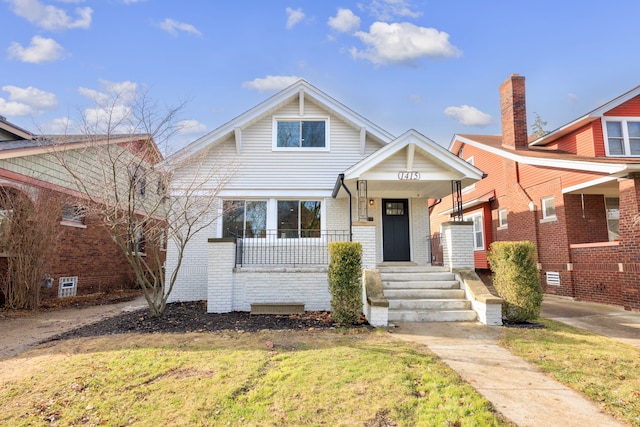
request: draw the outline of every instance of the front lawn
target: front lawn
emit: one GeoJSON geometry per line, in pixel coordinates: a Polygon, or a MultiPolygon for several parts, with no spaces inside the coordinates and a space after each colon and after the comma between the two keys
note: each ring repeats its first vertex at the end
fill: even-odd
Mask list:
{"type": "Polygon", "coordinates": [[[557,380],[582,393],[601,406],[608,412],[617,418],[640,427],[640,349],[554,321],[541,319],[546,328],[533,329],[505,328],[501,344],[517,355],[537,366],[557,380]]]}
{"type": "Polygon", "coordinates": [[[50,344],[0,363],[0,425],[24,426],[75,425],[203,425],[296,426],[300,425],[351,426],[406,426],[427,425],[450,426],[493,426],[510,425],[494,412],[490,404],[433,355],[426,347],[398,341],[385,332],[364,330],[316,331],[283,331],[170,334],[130,334],[68,340],[50,344]]]}

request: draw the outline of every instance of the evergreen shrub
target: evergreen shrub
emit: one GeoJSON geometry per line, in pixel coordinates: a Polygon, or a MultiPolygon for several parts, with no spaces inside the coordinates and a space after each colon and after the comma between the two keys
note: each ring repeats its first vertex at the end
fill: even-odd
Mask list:
{"type": "Polygon", "coordinates": [[[339,323],[349,324],[354,323],[359,319],[362,306],[361,261],[362,257],[362,246],[360,242],[329,242],[328,247],[330,260],[328,270],[329,288],[332,297],[331,302],[332,316],[334,320],[339,323]]]}
{"type": "Polygon", "coordinates": [[[503,307],[503,319],[508,323],[526,322],[537,319],[540,313],[543,296],[543,291],[539,274],[536,263],[536,253],[534,244],[529,241],[510,242],[505,241],[501,242],[493,242],[490,250],[487,254],[493,275],[493,284],[500,297],[504,300],[503,307]]]}

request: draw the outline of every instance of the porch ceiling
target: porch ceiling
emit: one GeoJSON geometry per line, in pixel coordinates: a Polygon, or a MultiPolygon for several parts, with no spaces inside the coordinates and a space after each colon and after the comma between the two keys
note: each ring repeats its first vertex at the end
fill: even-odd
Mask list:
{"type": "Polygon", "coordinates": [[[618,178],[614,177],[607,177],[570,187],[563,188],[563,194],[579,194],[602,195],[606,197],[619,197],[619,189],[618,178]]]}
{"type": "MultiPolygon", "coordinates": [[[[391,198],[396,197],[419,198],[441,198],[451,194],[451,180],[427,180],[423,181],[393,180],[367,180],[367,193],[368,197],[386,197],[391,198]]],[[[345,184],[355,197],[357,191],[356,189],[357,181],[355,178],[350,180],[345,180],[345,184]]],[[[340,192],[340,196],[345,197],[347,196],[346,192],[340,192]]]]}

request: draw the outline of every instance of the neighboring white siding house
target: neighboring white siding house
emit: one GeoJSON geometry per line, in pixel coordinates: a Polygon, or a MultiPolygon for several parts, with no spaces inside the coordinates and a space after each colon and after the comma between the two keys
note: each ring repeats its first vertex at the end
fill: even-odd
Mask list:
{"type": "MultiPolygon", "coordinates": [[[[248,311],[252,302],[302,302],[307,310],[328,310],[330,306],[327,278],[326,243],[333,240],[361,239],[366,247],[363,265],[370,267],[385,261],[411,261],[421,266],[430,264],[428,199],[443,197],[451,192],[451,181],[461,181],[463,187],[481,178],[481,172],[422,135],[412,130],[397,138],[306,82],[301,80],[191,144],[173,156],[182,159],[204,155],[206,167],[214,168],[222,163],[237,168],[233,179],[218,193],[220,198],[213,225],[197,235],[188,247],[171,297],[171,301],[207,300],[209,312],[248,311]]],[[[171,187],[177,189],[194,179],[198,171],[186,167],[176,172],[171,187]]],[[[176,250],[169,245],[166,266],[168,275],[176,268],[176,250]]]]}

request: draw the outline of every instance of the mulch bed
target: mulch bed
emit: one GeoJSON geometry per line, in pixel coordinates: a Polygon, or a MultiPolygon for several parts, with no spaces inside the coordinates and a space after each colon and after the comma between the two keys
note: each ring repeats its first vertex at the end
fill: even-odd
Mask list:
{"type": "Polygon", "coordinates": [[[211,313],[206,313],[206,302],[194,302],[172,303],[167,305],[162,318],[153,318],[147,308],[125,313],[84,326],[53,337],[51,340],[128,333],[171,333],[210,332],[228,330],[251,332],[266,330],[305,330],[326,329],[339,327],[360,328],[372,328],[363,316],[355,325],[342,325],[334,323],[329,312],[307,312],[303,314],[281,315],[252,315],[247,312],[211,313]]]}

